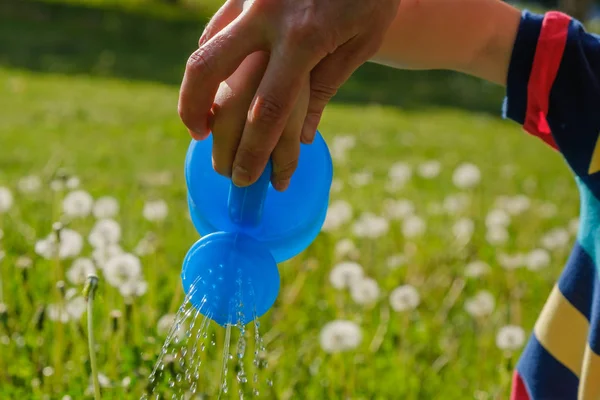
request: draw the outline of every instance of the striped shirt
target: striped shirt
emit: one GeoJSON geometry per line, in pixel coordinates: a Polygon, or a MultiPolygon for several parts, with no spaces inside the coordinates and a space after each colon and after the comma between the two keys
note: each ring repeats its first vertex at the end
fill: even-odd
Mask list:
{"type": "Polygon", "coordinates": [[[578,238],[562,274],[543,308],[514,373],[511,400],[600,400],[600,281],[598,277],[600,262],[600,123],[600,37],[585,31],[580,23],[559,12],[549,12],[541,16],[523,11],[509,67],[504,112],[505,116],[521,124],[527,132],[538,137],[561,153],[575,176],[580,193],[581,211],[578,238]]]}

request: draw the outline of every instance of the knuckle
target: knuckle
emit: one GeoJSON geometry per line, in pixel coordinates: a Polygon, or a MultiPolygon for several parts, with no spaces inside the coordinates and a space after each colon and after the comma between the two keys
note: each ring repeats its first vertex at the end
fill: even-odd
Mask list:
{"type": "Polygon", "coordinates": [[[311,83],[311,97],[318,100],[322,102],[328,102],[337,92],[337,87],[333,85],[317,80],[313,80],[311,83]]]}
{"type": "Polygon", "coordinates": [[[260,167],[265,164],[269,157],[269,152],[266,150],[254,147],[240,147],[238,150],[235,165],[239,166],[245,169],[249,173],[252,180],[257,179],[260,174],[260,167]]]}
{"type": "Polygon", "coordinates": [[[284,107],[281,101],[272,96],[266,95],[268,96],[259,96],[254,107],[253,114],[253,122],[270,125],[278,122],[284,117],[284,107]]]}
{"type": "Polygon", "coordinates": [[[298,157],[293,157],[295,158],[274,162],[274,174],[277,180],[290,179],[295,171],[297,167],[298,163],[298,157]]]}
{"type": "Polygon", "coordinates": [[[188,59],[186,66],[186,69],[190,72],[199,75],[207,75],[212,73],[212,63],[206,53],[204,49],[200,48],[193,52],[188,59]]]}

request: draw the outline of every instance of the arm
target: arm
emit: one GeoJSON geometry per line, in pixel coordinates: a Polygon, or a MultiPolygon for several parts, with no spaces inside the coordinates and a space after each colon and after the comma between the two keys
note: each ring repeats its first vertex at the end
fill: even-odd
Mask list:
{"type": "Polygon", "coordinates": [[[385,35],[382,45],[371,61],[402,69],[446,69],[465,73],[500,84],[505,84],[511,54],[521,15],[519,10],[499,0],[402,0],[396,16],[385,35]]]}

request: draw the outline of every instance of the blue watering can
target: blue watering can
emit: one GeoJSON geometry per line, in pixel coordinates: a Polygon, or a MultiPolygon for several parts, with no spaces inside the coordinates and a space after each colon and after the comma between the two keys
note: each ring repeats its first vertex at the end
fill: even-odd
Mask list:
{"type": "Polygon", "coordinates": [[[266,313],[274,303],[279,293],[280,279],[277,264],[293,257],[305,250],[320,232],[327,212],[333,169],[330,153],[321,135],[318,131],[312,145],[301,145],[299,163],[286,192],[278,192],[269,184],[272,169],[270,161],[257,182],[245,188],[236,187],[231,180],[216,173],[212,166],[212,135],[202,141],[192,141],[187,152],[185,167],[189,209],[192,221],[201,238],[189,250],[183,262],[181,277],[184,290],[190,301],[201,313],[223,326],[240,323],[245,324],[266,313]]]}

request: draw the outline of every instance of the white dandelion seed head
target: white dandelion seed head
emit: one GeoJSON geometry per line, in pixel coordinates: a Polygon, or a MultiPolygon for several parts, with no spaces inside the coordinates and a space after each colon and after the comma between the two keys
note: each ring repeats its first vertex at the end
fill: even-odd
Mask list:
{"type": "Polygon", "coordinates": [[[79,255],[83,247],[83,237],[77,232],[68,228],[63,228],[58,232],[59,239],[55,233],[50,234],[45,238],[37,241],[35,245],[35,252],[44,258],[51,259],[57,255],[60,259],[73,258],[79,255]]]}
{"type": "Polygon", "coordinates": [[[67,323],[70,319],[70,315],[63,306],[56,304],[49,304],[46,308],[46,313],[49,319],[50,320],[56,322],[67,323]]]}
{"type": "Polygon", "coordinates": [[[416,309],[420,303],[421,299],[419,293],[415,287],[410,285],[401,285],[392,291],[389,296],[389,301],[391,306],[394,311],[399,312],[410,311],[416,309]]]}
{"type": "Polygon", "coordinates": [[[448,214],[453,215],[459,214],[467,210],[470,205],[471,200],[468,194],[464,193],[456,193],[458,194],[449,195],[444,199],[443,204],[443,208],[448,214]]]}
{"type": "Polygon", "coordinates": [[[167,203],[163,200],[155,200],[151,201],[147,201],[144,205],[142,213],[144,218],[149,221],[162,221],[167,217],[168,213],[168,207],[167,203]]]}
{"type": "Polygon", "coordinates": [[[94,201],[92,196],[87,192],[83,190],[76,190],[71,192],[66,195],[63,201],[63,211],[67,216],[75,218],[87,217],[91,213],[94,201]]]}
{"type": "Polygon", "coordinates": [[[341,200],[336,200],[330,204],[327,211],[326,218],[323,225],[322,230],[327,232],[331,232],[339,229],[348,222],[349,222],[352,217],[352,206],[348,202],[341,200]]]}
{"type": "Polygon", "coordinates": [[[390,269],[395,269],[405,264],[407,260],[406,256],[402,254],[396,254],[389,256],[386,260],[386,266],[390,269]]]}
{"type": "Polygon", "coordinates": [[[103,270],[106,282],[112,286],[118,288],[133,281],[141,280],[141,263],[138,257],[129,253],[124,253],[111,257],[106,263],[103,270]]]}
{"type": "Polygon", "coordinates": [[[411,179],[412,175],[412,170],[411,166],[406,163],[402,162],[395,162],[390,168],[388,172],[388,176],[390,180],[396,187],[398,189],[402,187],[411,179]]]}
{"type": "Polygon", "coordinates": [[[389,199],[384,202],[384,215],[392,220],[401,220],[409,216],[414,214],[415,209],[414,205],[411,201],[406,199],[392,200],[389,199]]]}
{"type": "Polygon", "coordinates": [[[143,280],[130,280],[121,285],[119,289],[121,295],[126,298],[141,297],[147,292],[148,286],[147,282],[143,280]]]}
{"type": "Polygon", "coordinates": [[[515,351],[521,348],[524,343],[526,338],[525,331],[520,326],[512,325],[508,325],[501,328],[498,332],[496,336],[496,344],[499,349],[506,351],[515,351]]]}
{"type": "Polygon", "coordinates": [[[52,191],[57,192],[64,190],[65,186],[64,181],[61,179],[54,179],[50,182],[49,186],[52,191]]]}
{"type": "Polygon", "coordinates": [[[498,207],[503,209],[513,216],[521,214],[529,209],[531,205],[531,200],[526,195],[521,194],[511,197],[501,197],[497,198],[496,203],[498,207]]]}
{"type": "Polygon", "coordinates": [[[547,202],[540,205],[537,211],[542,218],[553,218],[557,213],[558,212],[558,208],[556,204],[547,202]]]}
{"type": "Polygon", "coordinates": [[[564,248],[569,245],[571,239],[569,233],[566,229],[560,228],[555,228],[550,231],[545,235],[541,239],[541,246],[551,251],[555,250],[559,250],[564,248]]]}
{"type": "Polygon", "coordinates": [[[462,218],[455,222],[452,228],[452,233],[454,237],[459,243],[463,245],[468,243],[471,239],[474,233],[475,228],[475,224],[473,220],[469,218],[462,218]]]}
{"type": "Polygon", "coordinates": [[[353,233],[358,237],[364,237],[374,239],[382,236],[386,234],[389,230],[389,221],[385,218],[374,214],[369,212],[364,212],[359,218],[353,225],[353,233]]]}
{"type": "Polygon", "coordinates": [[[370,305],[374,303],[378,300],[380,294],[380,290],[379,286],[375,280],[371,278],[367,278],[363,277],[362,279],[359,279],[351,284],[350,289],[350,293],[352,298],[357,304],[362,305],[370,305]]]}
{"type": "Polygon", "coordinates": [[[491,315],[494,310],[495,306],[495,300],[493,295],[489,291],[483,290],[477,293],[472,297],[466,300],[464,304],[464,307],[467,313],[476,318],[484,317],[491,315]]]}
{"type": "Polygon", "coordinates": [[[336,244],[334,248],[334,252],[337,258],[345,258],[356,259],[359,255],[359,251],[352,239],[347,238],[339,240],[336,244]]]}
{"type": "Polygon", "coordinates": [[[119,204],[116,198],[109,196],[104,196],[97,199],[93,207],[93,214],[95,218],[100,219],[113,218],[118,214],[119,210],[119,204]]]}
{"type": "Polygon", "coordinates": [[[334,178],[332,181],[331,185],[330,190],[332,193],[337,193],[341,192],[344,186],[343,181],[339,180],[341,179],[334,178]]]}
{"type": "Polygon", "coordinates": [[[524,255],[520,253],[512,254],[512,255],[504,253],[497,253],[497,261],[499,265],[503,268],[507,270],[513,270],[521,267],[525,265],[526,260],[524,255]]]}
{"type": "Polygon", "coordinates": [[[579,230],[580,223],[580,219],[578,218],[574,218],[570,220],[568,224],[568,232],[572,235],[577,235],[579,230]]]}
{"type": "Polygon", "coordinates": [[[76,296],[67,301],[65,307],[65,311],[69,314],[70,319],[77,320],[81,318],[86,309],[87,304],[83,296],[76,296]]]}
{"type": "Polygon", "coordinates": [[[70,176],[66,181],[66,183],[65,184],[68,189],[73,190],[79,187],[80,183],[80,179],[76,176],[70,176]]]}
{"type": "Polygon", "coordinates": [[[490,266],[486,263],[480,260],[476,260],[471,262],[466,265],[465,270],[465,276],[471,278],[478,278],[484,276],[490,272],[490,266]]]}
{"type": "Polygon", "coordinates": [[[27,256],[19,256],[15,261],[15,267],[19,269],[28,269],[32,267],[33,263],[33,261],[27,256]]]}
{"type": "Polygon", "coordinates": [[[89,243],[95,248],[101,248],[116,244],[121,240],[121,226],[115,220],[106,218],[107,219],[101,219],[96,222],[89,235],[88,238],[89,243]]]}
{"type": "Polygon", "coordinates": [[[499,226],[494,226],[487,229],[486,235],[486,239],[488,243],[494,246],[502,245],[506,243],[509,238],[509,234],[505,227],[499,226]]]}
{"type": "Polygon", "coordinates": [[[184,322],[180,322],[176,328],[173,326],[177,323],[175,314],[165,314],[158,320],[157,325],[157,331],[158,335],[164,338],[168,335],[172,328],[174,328],[174,336],[180,340],[184,338],[186,330],[186,325],[184,322]]]}
{"type": "Polygon", "coordinates": [[[402,231],[403,235],[407,238],[415,238],[423,235],[426,229],[426,225],[424,220],[418,216],[414,215],[409,215],[411,216],[406,217],[402,225],[402,231]]]}
{"type": "Polygon", "coordinates": [[[92,252],[91,257],[94,263],[99,269],[104,270],[106,263],[112,258],[118,255],[126,253],[123,250],[118,244],[115,244],[104,247],[95,248],[92,252]]]}
{"type": "Polygon", "coordinates": [[[372,182],[373,178],[373,173],[370,171],[364,170],[366,171],[362,171],[352,174],[350,178],[350,182],[352,186],[357,188],[365,186],[372,182]]]}
{"type": "Polygon", "coordinates": [[[543,249],[533,249],[530,253],[526,255],[525,264],[528,269],[534,271],[538,271],[548,266],[551,261],[551,257],[547,250],[543,249]]]}
{"type": "Polygon", "coordinates": [[[330,281],[333,287],[337,289],[342,289],[351,287],[354,283],[362,279],[364,275],[363,269],[361,265],[355,262],[346,261],[336,264],[332,269],[329,276],[330,281]]]}
{"type": "Polygon", "coordinates": [[[481,173],[479,169],[476,165],[469,163],[463,163],[454,170],[452,180],[455,186],[462,189],[466,189],[474,187],[480,182],[481,178],[481,173]]]}
{"type": "Polygon", "coordinates": [[[0,213],[4,213],[8,211],[12,206],[14,201],[12,193],[7,187],[1,187],[0,185],[0,213]]]}
{"type": "Polygon", "coordinates": [[[76,258],[73,262],[66,274],[67,279],[72,283],[78,285],[84,284],[89,274],[96,274],[96,269],[92,260],[88,258],[76,258]]]}
{"type": "Polygon", "coordinates": [[[30,176],[25,176],[20,179],[17,183],[17,187],[20,192],[25,194],[29,194],[34,193],[40,190],[42,184],[41,180],[38,176],[32,175],[28,175],[30,176]]]}
{"type": "Polygon", "coordinates": [[[329,146],[331,155],[334,160],[338,162],[342,162],[346,161],[348,152],[356,145],[356,137],[351,135],[339,135],[334,137],[331,141],[329,146]]]}
{"type": "Polygon", "coordinates": [[[510,216],[505,210],[498,208],[492,210],[487,214],[485,222],[486,226],[491,229],[494,228],[505,228],[511,223],[510,216]]]}
{"type": "Polygon", "coordinates": [[[326,353],[335,353],[349,351],[358,347],[362,340],[362,333],[360,327],[354,322],[346,320],[336,320],[328,323],[323,327],[320,333],[319,339],[321,347],[326,353]]]}
{"type": "Polygon", "coordinates": [[[423,178],[427,179],[431,179],[436,177],[440,174],[441,170],[441,163],[436,160],[432,160],[421,163],[417,169],[419,175],[423,178]]]}
{"type": "Polygon", "coordinates": [[[152,234],[148,233],[139,241],[135,248],[134,253],[141,257],[146,256],[152,254],[156,251],[156,240],[152,234]]]}

